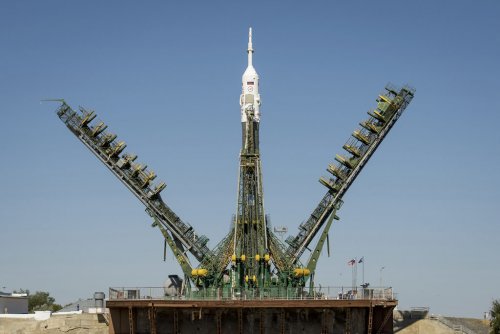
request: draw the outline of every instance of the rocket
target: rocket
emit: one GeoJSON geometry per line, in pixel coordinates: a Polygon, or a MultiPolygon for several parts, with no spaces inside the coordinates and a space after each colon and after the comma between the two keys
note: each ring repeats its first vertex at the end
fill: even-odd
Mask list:
{"type": "Polygon", "coordinates": [[[259,150],[259,135],[260,109],[261,101],[259,93],[259,77],[252,63],[253,57],[252,32],[252,28],[249,28],[249,36],[247,54],[248,52],[248,64],[246,69],[242,76],[242,93],[240,97],[241,123],[242,127],[242,151],[246,154],[258,154],[259,150]]]}
{"type": "Polygon", "coordinates": [[[242,76],[242,93],[240,97],[241,115],[241,122],[243,123],[247,122],[248,117],[247,112],[253,110],[253,121],[258,123],[260,120],[260,108],[261,102],[259,92],[259,77],[252,63],[253,58],[252,33],[252,28],[249,28],[249,36],[247,54],[248,52],[248,64],[246,69],[242,76]]]}
{"type": "Polygon", "coordinates": [[[242,76],[242,90],[240,98],[242,137],[242,145],[240,156],[237,209],[235,219],[233,250],[234,258],[239,258],[239,265],[233,268],[238,273],[234,275],[233,281],[238,287],[264,285],[263,277],[268,277],[270,273],[267,265],[261,266],[265,263],[259,260],[267,255],[269,260],[266,220],[264,206],[262,180],[262,169],[260,157],[259,142],[260,110],[261,102],[259,92],[259,77],[252,63],[253,58],[252,27],[249,31],[247,54],[248,52],[248,62],[247,67],[242,76]],[[245,264],[245,260],[248,255],[249,264],[245,264]],[[256,262],[250,261],[255,258],[256,262]],[[257,283],[257,276],[260,282],[257,283]]]}

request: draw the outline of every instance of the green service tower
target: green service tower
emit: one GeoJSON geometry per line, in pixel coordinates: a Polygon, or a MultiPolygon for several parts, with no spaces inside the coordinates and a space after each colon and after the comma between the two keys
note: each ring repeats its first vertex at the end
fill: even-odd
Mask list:
{"type": "Polygon", "coordinates": [[[240,153],[237,208],[234,221],[234,237],[231,272],[231,279],[233,288],[244,287],[255,287],[262,286],[269,278],[270,260],[262,183],[262,173],[259,149],[259,132],[261,99],[259,93],[259,77],[252,63],[253,52],[252,39],[252,31],[250,27],[248,46],[248,65],[242,77],[242,93],[240,97],[242,133],[242,147],[240,153]]]}

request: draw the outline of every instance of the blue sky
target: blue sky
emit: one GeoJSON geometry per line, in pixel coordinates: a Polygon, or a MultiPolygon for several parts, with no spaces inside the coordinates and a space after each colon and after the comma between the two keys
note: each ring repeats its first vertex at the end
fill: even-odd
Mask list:
{"type": "Polygon", "coordinates": [[[150,226],[150,220],[140,203],[69,133],[55,115],[56,104],[38,102],[45,98],[64,98],[75,108],[80,105],[96,110],[98,115],[168,186],[162,197],[181,217],[210,238],[212,247],[226,234],[235,208],[240,138],[239,98],[242,74],[246,66],[246,43],[248,26],[254,27],[254,64],[261,77],[262,114],[261,140],[266,208],[275,226],[284,225],[295,235],[298,225],[307,218],[326,190],[317,180],[367,112],[386,83],[409,84],[417,89],[415,99],[348,192],[337,223],[331,231],[332,256],[320,258],[316,280],[324,286],[350,286],[352,276],[346,261],[364,256],[366,281],[378,286],[382,270],[382,281],[399,292],[400,308],[429,305],[432,313],[480,318],[495,298],[499,298],[500,204],[500,135],[495,126],[500,123],[500,20],[499,1],[351,2],[324,1],[279,3],[226,1],[187,3],[152,1],[5,1],[0,3],[0,110],[3,126],[0,135],[0,288],[49,291],[61,304],[92,296],[94,291],[107,291],[108,286],[161,286],[169,273],[181,273],[171,254],[162,262],[162,235],[150,226]]]}

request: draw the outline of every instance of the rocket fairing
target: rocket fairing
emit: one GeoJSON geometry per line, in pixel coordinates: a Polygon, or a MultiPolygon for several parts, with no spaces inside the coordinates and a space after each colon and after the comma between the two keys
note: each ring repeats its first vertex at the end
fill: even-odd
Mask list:
{"type": "Polygon", "coordinates": [[[249,37],[247,53],[248,53],[248,65],[242,77],[242,93],[240,97],[241,115],[241,122],[247,122],[247,111],[253,110],[253,119],[256,123],[260,121],[260,108],[261,102],[259,92],[259,77],[252,63],[253,52],[254,52],[252,44],[252,28],[249,28],[249,37]]]}

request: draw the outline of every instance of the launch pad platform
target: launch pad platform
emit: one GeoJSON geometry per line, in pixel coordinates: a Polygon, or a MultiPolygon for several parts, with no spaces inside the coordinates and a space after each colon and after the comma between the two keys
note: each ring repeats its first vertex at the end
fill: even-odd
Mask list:
{"type": "Polygon", "coordinates": [[[244,296],[237,299],[214,298],[194,300],[168,296],[160,298],[140,295],[140,289],[110,289],[110,300],[106,302],[110,312],[110,334],[173,333],[177,334],[182,333],[253,333],[263,334],[272,333],[288,334],[305,333],[356,333],[360,334],[393,333],[393,309],[398,305],[390,289],[372,289],[360,292],[360,296],[340,293],[335,298],[320,294],[317,298],[287,299],[248,299],[244,296]]]}

